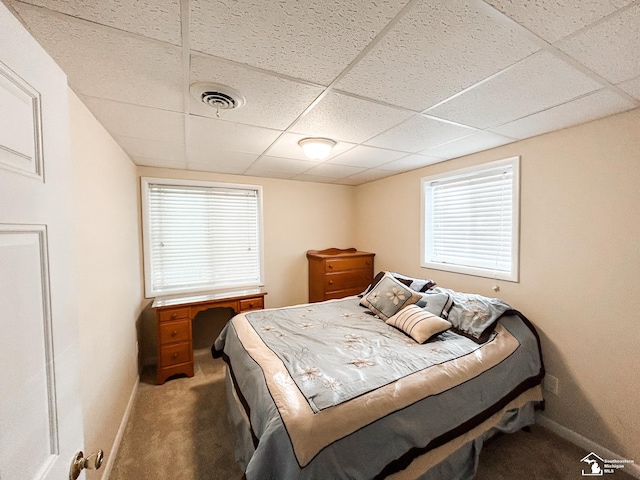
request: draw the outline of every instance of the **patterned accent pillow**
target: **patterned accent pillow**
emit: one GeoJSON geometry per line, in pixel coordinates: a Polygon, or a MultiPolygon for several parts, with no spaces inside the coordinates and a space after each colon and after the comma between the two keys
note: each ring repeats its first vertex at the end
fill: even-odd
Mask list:
{"type": "Polygon", "coordinates": [[[436,287],[436,291],[440,294],[444,293],[449,294],[454,301],[454,305],[449,314],[448,319],[455,328],[467,334],[472,338],[484,341],[494,329],[498,319],[507,311],[511,309],[510,305],[497,298],[490,298],[477,294],[469,294],[436,287]]]}
{"type": "MultiPolygon", "coordinates": [[[[361,298],[372,290],[382,279],[386,273],[390,273],[392,272],[380,271],[374,278],[371,284],[366,288],[364,292],[359,295],[361,298]]],[[[399,277],[398,274],[392,273],[395,279],[407,286],[410,286],[412,282],[410,279],[404,279],[399,277]]]]}
{"type": "Polygon", "coordinates": [[[389,272],[397,279],[409,286],[413,290],[420,292],[426,292],[436,286],[436,284],[433,280],[429,279],[424,279],[412,277],[407,276],[403,274],[394,272],[389,272]]]}
{"type": "Polygon", "coordinates": [[[449,313],[454,303],[450,294],[444,293],[426,292],[421,295],[421,299],[416,302],[418,306],[431,313],[448,320],[449,313]]]}
{"type": "Polygon", "coordinates": [[[383,277],[360,301],[360,305],[368,308],[381,318],[385,320],[392,316],[404,307],[408,305],[416,303],[423,295],[412,290],[397,280],[387,271],[383,277]]]}
{"type": "Polygon", "coordinates": [[[410,336],[417,342],[422,344],[435,335],[440,333],[452,327],[451,323],[438,316],[424,310],[416,305],[409,305],[394,315],[390,318],[386,320],[386,323],[395,327],[401,330],[410,336]]]}

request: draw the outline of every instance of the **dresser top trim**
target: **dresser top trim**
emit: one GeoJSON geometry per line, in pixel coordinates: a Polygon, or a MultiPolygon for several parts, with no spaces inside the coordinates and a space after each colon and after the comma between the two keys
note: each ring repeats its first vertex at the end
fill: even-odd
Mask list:
{"type": "Polygon", "coordinates": [[[354,248],[344,249],[332,248],[322,250],[310,250],[306,252],[307,257],[325,258],[342,257],[353,257],[358,256],[369,255],[373,256],[376,254],[369,252],[359,251],[354,248]]]}

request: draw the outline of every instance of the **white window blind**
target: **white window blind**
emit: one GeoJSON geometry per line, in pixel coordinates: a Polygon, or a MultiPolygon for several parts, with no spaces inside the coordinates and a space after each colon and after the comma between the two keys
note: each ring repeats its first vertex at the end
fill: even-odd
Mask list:
{"type": "Polygon", "coordinates": [[[423,242],[424,247],[423,266],[457,272],[517,281],[518,269],[519,159],[515,158],[423,179],[424,217],[423,242]]]}
{"type": "Polygon", "coordinates": [[[260,187],[253,187],[213,184],[188,184],[182,182],[173,184],[151,179],[143,179],[143,192],[145,196],[145,268],[147,297],[175,293],[260,285],[262,280],[261,193],[260,187]]]}

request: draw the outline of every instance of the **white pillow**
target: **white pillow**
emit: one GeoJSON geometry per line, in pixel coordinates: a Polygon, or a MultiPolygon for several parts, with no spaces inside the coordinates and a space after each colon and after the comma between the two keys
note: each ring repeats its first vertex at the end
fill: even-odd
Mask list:
{"type": "Polygon", "coordinates": [[[409,305],[391,317],[386,320],[386,323],[395,327],[401,330],[410,336],[417,342],[422,344],[435,335],[451,328],[452,324],[446,320],[423,309],[415,305],[409,305]]]}

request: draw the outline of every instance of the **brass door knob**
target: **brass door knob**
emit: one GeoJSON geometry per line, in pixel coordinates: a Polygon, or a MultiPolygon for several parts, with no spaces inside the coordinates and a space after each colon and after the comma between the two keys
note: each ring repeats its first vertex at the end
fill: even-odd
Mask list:
{"type": "Polygon", "coordinates": [[[102,465],[104,458],[104,453],[102,449],[100,449],[93,453],[86,458],[84,458],[83,452],[79,451],[75,454],[70,467],[69,476],[69,480],[76,480],[80,476],[82,469],[91,469],[98,470],[102,465]]]}

